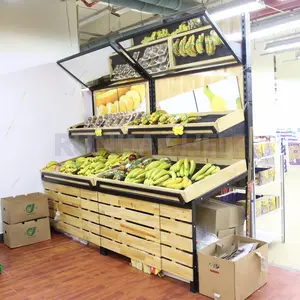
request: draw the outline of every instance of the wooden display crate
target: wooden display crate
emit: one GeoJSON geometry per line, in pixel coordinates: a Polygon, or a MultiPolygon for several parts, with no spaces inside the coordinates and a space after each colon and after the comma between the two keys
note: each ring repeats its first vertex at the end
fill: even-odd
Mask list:
{"type": "Polygon", "coordinates": [[[160,205],[161,240],[162,271],[163,270],[189,281],[193,281],[193,254],[192,231],[192,210],[188,209],[172,207],[165,205],[160,205]]]}
{"type": "MultiPolygon", "coordinates": [[[[238,178],[243,177],[246,173],[246,160],[233,161],[233,159],[231,165],[229,160],[225,162],[229,164],[224,166],[219,172],[201,181],[195,183],[183,190],[177,190],[163,187],[149,186],[142,184],[138,184],[118,181],[109,179],[99,178],[96,181],[96,187],[109,194],[119,193],[125,196],[142,198],[151,200],[151,199],[175,202],[183,204],[199,198],[207,198],[228,185],[232,181],[234,181],[238,178]]],[[[207,162],[215,163],[213,159],[207,159],[207,162]]],[[[203,164],[198,166],[198,168],[202,168],[203,164]]]]}

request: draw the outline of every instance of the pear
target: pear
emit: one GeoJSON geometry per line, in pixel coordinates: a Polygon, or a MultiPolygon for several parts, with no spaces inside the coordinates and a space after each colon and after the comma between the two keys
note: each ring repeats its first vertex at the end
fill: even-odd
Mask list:
{"type": "Polygon", "coordinates": [[[228,110],[228,108],[225,100],[221,97],[216,95],[212,92],[208,86],[206,86],[205,90],[204,88],[204,93],[208,98],[210,102],[211,106],[211,110],[214,112],[215,111],[224,111],[228,110]]]}

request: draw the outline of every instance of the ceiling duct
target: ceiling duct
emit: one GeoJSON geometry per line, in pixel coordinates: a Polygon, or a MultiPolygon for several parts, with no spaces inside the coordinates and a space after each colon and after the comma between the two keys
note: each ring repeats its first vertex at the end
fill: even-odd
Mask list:
{"type": "Polygon", "coordinates": [[[191,8],[200,3],[184,3],[183,0],[138,0],[139,2],[143,2],[145,3],[154,5],[170,9],[177,10],[175,11],[182,10],[186,10],[191,8]]]}
{"type": "Polygon", "coordinates": [[[177,11],[172,9],[147,3],[143,1],[133,0],[109,0],[105,1],[103,1],[111,5],[115,5],[123,7],[125,7],[143,12],[147,12],[153,14],[157,14],[165,16],[173,15],[177,11]]]}

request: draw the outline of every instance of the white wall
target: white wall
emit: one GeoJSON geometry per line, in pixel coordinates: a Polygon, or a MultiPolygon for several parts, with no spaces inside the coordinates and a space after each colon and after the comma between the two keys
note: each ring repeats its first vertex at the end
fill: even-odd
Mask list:
{"type": "Polygon", "coordinates": [[[264,56],[260,56],[264,48],[264,44],[260,43],[254,44],[253,42],[252,53],[252,78],[253,84],[252,88],[253,94],[253,108],[254,130],[254,136],[267,135],[276,135],[276,117],[274,117],[276,113],[275,90],[274,67],[273,55],[264,56]]]}
{"type": "MultiPolygon", "coordinates": [[[[0,73],[0,101],[1,105],[0,114],[0,139],[1,143],[0,152],[1,159],[0,192],[0,198],[3,197],[43,190],[39,170],[52,160],[63,160],[83,152],[84,148],[82,144],[77,148],[75,142],[69,143],[67,133],[67,127],[83,120],[84,110],[81,94],[81,86],[54,62],[59,59],[74,53],[78,52],[76,9],[75,0],[70,0],[66,3],[59,0],[22,0],[9,4],[0,0],[0,73]]],[[[0,234],[2,231],[2,224],[0,215],[0,234]]]]}

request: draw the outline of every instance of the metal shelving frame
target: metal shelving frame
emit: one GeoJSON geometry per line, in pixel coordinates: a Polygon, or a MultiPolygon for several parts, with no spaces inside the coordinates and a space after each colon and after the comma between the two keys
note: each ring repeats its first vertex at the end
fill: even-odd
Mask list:
{"type": "MultiPolygon", "coordinates": [[[[251,206],[251,212],[255,211],[255,193],[253,181],[255,180],[254,167],[252,135],[253,125],[252,94],[252,77],[250,53],[250,18],[249,14],[242,15],[242,46],[240,50],[236,52],[230,45],[216,24],[210,20],[208,13],[204,9],[193,14],[190,14],[183,17],[176,17],[166,20],[163,24],[155,25],[149,29],[148,25],[146,30],[140,29],[133,35],[124,37],[120,39],[111,40],[105,44],[85,51],[58,61],[57,63],[69,74],[92,92],[101,88],[118,87],[118,83],[111,86],[111,81],[99,83],[89,87],[63,66],[63,63],[69,60],[109,46],[114,49],[116,53],[122,56],[130,66],[134,68],[142,78],[143,81],[147,80],[149,84],[150,113],[156,111],[156,100],[155,81],[162,78],[186,75],[196,73],[223,68],[225,65],[208,67],[199,69],[188,69],[177,72],[167,73],[157,77],[149,74],[120,44],[121,41],[130,39],[137,35],[145,34],[170,24],[182,22],[200,15],[206,17],[209,23],[212,27],[219,35],[224,44],[231,52],[232,56],[236,59],[236,63],[226,65],[226,67],[243,66],[244,82],[244,91],[245,125],[244,129],[246,158],[248,167],[247,189],[248,193],[248,202],[251,206]]],[[[193,280],[190,284],[190,290],[195,293],[199,291],[198,274],[197,249],[196,244],[196,209],[197,201],[202,201],[202,197],[184,205],[181,203],[172,203],[171,205],[188,208],[192,210],[192,225],[193,231],[192,235],[193,245],[193,280]]],[[[151,137],[152,143],[152,151],[153,155],[158,154],[157,137],[151,137]]],[[[253,222],[255,222],[255,214],[251,213],[246,222],[252,227],[253,222]]],[[[107,249],[100,248],[100,253],[107,254],[107,249]]],[[[93,111],[94,109],[94,97],[92,97],[93,111]]],[[[248,235],[253,236],[253,228],[248,235]]],[[[91,189],[100,190],[96,186],[91,189]]],[[[133,84],[141,81],[139,78],[133,84]]],[[[73,186],[73,183],[68,184],[73,186]]],[[[225,187],[220,187],[220,190],[225,187]]]]}

